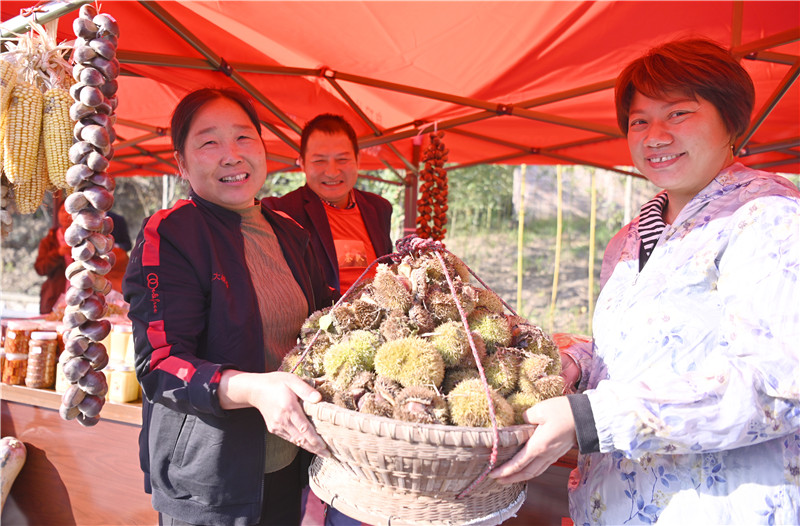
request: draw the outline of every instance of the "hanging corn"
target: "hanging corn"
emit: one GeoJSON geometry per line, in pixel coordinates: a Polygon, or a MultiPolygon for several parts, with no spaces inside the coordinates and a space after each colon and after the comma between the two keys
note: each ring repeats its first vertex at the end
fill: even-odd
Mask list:
{"type": "Polygon", "coordinates": [[[16,68],[8,60],[0,60],[0,115],[3,117],[0,117],[0,169],[3,165],[3,146],[6,126],[5,125],[8,107],[12,93],[17,81],[17,75],[16,68]]]}
{"type": "Polygon", "coordinates": [[[50,30],[32,21],[30,31],[17,37],[15,42],[7,42],[8,51],[0,62],[0,78],[3,84],[3,104],[7,104],[3,112],[2,132],[3,168],[9,181],[16,187],[14,193],[19,213],[32,213],[41,205],[44,189],[58,188],[67,189],[65,174],[69,165],[68,152],[72,142],[72,123],[69,117],[69,107],[72,101],[68,89],[71,83],[71,67],[64,57],[72,49],[71,45],[57,43],[55,39],[55,20],[50,30]],[[46,170],[37,169],[41,157],[45,162],[46,170]]]}
{"type": "Polygon", "coordinates": [[[35,142],[39,143],[37,150],[37,156],[33,176],[25,182],[15,184],[14,191],[17,211],[21,214],[32,214],[38,209],[42,202],[48,181],[47,172],[47,164],[41,139],[41,135],[39,139],[35,142]]]}
{"type": "Polygon", "coordinates": [[[38,160],[39,137],[41,130],[42,119],[43,97],[42,93],[33,83],[26,81],[18,81],[12,91],[8,107],[6,113],[3,137],[3,167],[7,177],[11,183],[17,185],[25,183],[32,179],[36,171],[38,160]]]}
{"type": "Polygon", "coordinates": [[[42,129],[49,181],[55,188],[62,189],[71,188],[66,181],[66,173],[71,164],[69,158],[69,150],[73,143],[72,130],[74,124],[70,118],[69,111],[73,100],[67,89],[59,86],[55,86],[44,92],[43,119],[42,129]]]}

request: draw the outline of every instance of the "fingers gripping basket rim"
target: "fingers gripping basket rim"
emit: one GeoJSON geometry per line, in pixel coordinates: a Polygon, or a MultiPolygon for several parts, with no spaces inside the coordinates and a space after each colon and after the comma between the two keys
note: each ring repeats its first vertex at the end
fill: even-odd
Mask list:
{"type": "MultiPolygon", "coordinates": [[[[483,428],[411,423],[352,411],[326,402],[316,404],[304,403],[304,409],[333,455],[329,460],[317,456],[310,470],[311,486],[320,497],[354,518],[374,524],[411,525],[446,524],[498,524],[514,514],[525,500],[525,483],[502,485],[487,477],[463,498],[455,498],[482,473],[489,461],[493,446],[493,432],[491,428],[483,428]]],[[[511,458],[532,435],[535,425],[519,425],[499,429],[497,465],[511,458]]]]}

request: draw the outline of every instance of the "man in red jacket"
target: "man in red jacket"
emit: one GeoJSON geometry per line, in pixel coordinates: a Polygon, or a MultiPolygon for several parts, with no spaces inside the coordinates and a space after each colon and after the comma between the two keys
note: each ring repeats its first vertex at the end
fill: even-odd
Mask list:
{"type": "Polygon", "coordinates": [[[322,114],[309,121],[302,131],[300,149],[300,167],[305,171],[306,185],[282,197],[273,197],[262,200],[272,209],[285,212],[310,233],[315,254],[324,272],[329,286],[343,294],[358,278],[367,266],[378,257],[392,252],[393,247],[390,235],[392,207],[391,202],[378,195],[353,188],[358,177],[359,150],[356,134],[348,122],[340,115],[322,114]]]}

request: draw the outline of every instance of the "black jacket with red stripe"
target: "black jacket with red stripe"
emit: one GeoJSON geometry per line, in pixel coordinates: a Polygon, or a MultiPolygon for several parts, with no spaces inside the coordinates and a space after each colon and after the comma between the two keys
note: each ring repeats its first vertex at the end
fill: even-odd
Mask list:
{"type": "MultiPolygon", "coordinates": [[[[240,214],[210,203],[192,193],[189,199],[180,201],[170,209],[159,211],[145,221],[130,257],[123,287],[125,299],[129,302],[136,356],[136,372],[144,393],[142,432],[140,436],[140,462],[145,475],[145,489],[153,494],[153,507],[164,514],[195,524],[248,524],[260,517],[261,507],[266,426],[261,415],[255,408],[226,411],[220,407],[217,393],[221,371],[228,368],[251,372],[264,372],[266,367],[260,310],[245,257],[240,214]]],[[[292,220],[262,206],[262,213],[272,226],[291,271],[306,297],[310,312],[332,304],[335,295],[327,285],[311,250],[308,233],[292,220]]]]}
{"type": "MultiPolygon", "coordinates": [[[[323,202],[307,184],[281,197],[267,197],[262,202],[271,209],[284,212],[294,219],[311,234],[313,250],[325,274],[328,285],[336,291],[340,291],[339,268],[334,241],[323,202]]],[[[392,205],[388,200],[374,193],[353,189],[353,194],[375,253],[378,257],[394,252],[390,234],[391,226],[392,205]]]]}

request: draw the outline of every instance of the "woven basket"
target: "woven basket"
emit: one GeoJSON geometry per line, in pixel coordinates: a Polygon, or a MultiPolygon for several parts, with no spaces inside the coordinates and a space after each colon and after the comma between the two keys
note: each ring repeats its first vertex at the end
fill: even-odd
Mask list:
{"type": "MultiPolygon", "coordinates": [[[[304,408],[332,454],[332,459],[315,458],[310,469],[310,486],[318,497],[353,518],[374,525],[402,526],[455,525],[496,525],[513,516],[526,500],[526,483],[502,485],[487,477],[461,498],[456,497],[484,472],[489,463],[493,445],[493,429],[410,423],[356,412],[323,402],[315,404],[304,404],[304,408]]],[[[535,426],[522,425],[499,429],[497,466],[511,458],[532,434],[535,426]]]]}

